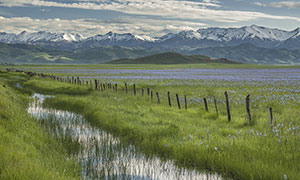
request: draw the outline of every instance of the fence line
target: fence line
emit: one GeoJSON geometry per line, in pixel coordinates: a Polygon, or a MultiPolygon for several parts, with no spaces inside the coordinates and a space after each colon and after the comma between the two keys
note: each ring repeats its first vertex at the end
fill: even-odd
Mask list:
{"type": "MultiPolygon", "coordinates": [[[[69,76],[65,77],[58,76],[45,74],[41,73],[31,72],[20,70],[11,69],[7,69],[7,72],[17,72],[24,73],[31,77],[37,76],[40,78],[50,78],[59,82],[65,83],[69,83],[75,85],[84,86],[88,86],[93,87],[93,82],[91,79],[90,82],[87,80],[82,80],[78,77],[71,76],[73,77],[70,78],[69,76]]],[[[118,85],[116,82],[113,86],[111,83],[104,82],[100,82],[100,80],[95,79],[94,82],[94,90],[97,91],[103,91],[112,89],[114,90],[112,91],[117,93],[122,91],[118,91],[118,85]]],[[[250,94],[248,94],[245,99],[246,109],[248,124],[249,125],[251,125],[251,121],[250,100],[250,94]]],[[[231,116],[229,100],[229,96],[227,91],[224,92],[225,98],[225,102],[227,114],[227,119],[229,123],[231,120],[231,116]]],[[[272,107],[269,108],[270,117],[270,121],[271,131],[273,131],[274,124],[272,107]]],[[[215,112],[218,118],[219,112],[216,99],[214,95],[213,97],[213,103],[215,108],[215,112]]],[[[172,107],[171,100],[171,96],[169,91],[168,90],[167,95],[168,103],[169,107],[172,107]]],[[[153,91],[148,88],[147,89],[147,93],[148,97],[151,96],[151,101],[153,101],[153,91]]],[[[206,97],[203,98],[203,100],[206,113],[207,112],[209,111],[206,97]]],[[[179,96],[176,92],[176,98],[178,109],[181,109],[181,106],[179,96]]],[[[188,96],[184,95],[184,109],[188,110],[187,101],[187,97],[188,96]]],[[[128,94],[128,85],[129,84],[125,83],[123,89],[122,87],[123,92],[125,91],[126,94],[128,94]]],[[[156,91],[157,104],[161,104],[160,99],[159,93],[157,92],[156,91]]],[[[135,84],[133,84],[133,93],[136,97],[137,93],[137,89],[135,84]]],[[[142,98],[144,95],[144,87],[143,89],[142,87],[141,92],[142,98]]]]}

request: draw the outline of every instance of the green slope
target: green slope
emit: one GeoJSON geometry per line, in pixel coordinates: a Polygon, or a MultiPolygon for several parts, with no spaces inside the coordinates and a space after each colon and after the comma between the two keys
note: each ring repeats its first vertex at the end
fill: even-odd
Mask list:
{"type": "Polygon", "coordinates": [[[300,50],[275,49],[271,49],[267,48],[257,47],[251,44],[241,44],[241,45],[229,47],[216,47],[212,48],[198,49],[187,53],[198,54],[202,54],[213,57],[217,58],[224,57],[233,60],[237,62],[253,64],[286,64],[291,65],[296,64],[300,64],[300,50]]]}
{"type": "Polygon", "coordinates": [[[148,49],[138,48],[131,48],[115,46],[109,47],[101,47],[86,49],[79,49],[72,51],[56,51],[32,45],[20,44],[10,44],[0,43],[0,63],[10,63],[33,64],[51,64],[55,63],[74,64],[95,64],[108,62],[114,64],[180,64],[203,63],[219,62],[226,63],[233,63],[228,61],[216,60],[208,57],[221,58],[226,58],[236,62],[252,64],[280,64],[293,65],[300,64],[300,50],[273,49],[258,47],[251,44],[245,44],[229,47],[217,47],[201,49],[197,49],[190,51],[184,51],[178,50],[181,54],[195,55],[193,56],[187,56],[175,53],[160,53],[162,52],[166,52],[166,49],[152,48],[148,49]],[[195,54],[200,54],[206,56],[199,56],[195,54]]]}
{"type": "Polygon", "coordinates": [[[52,51],[39,47],[31,45],[19,44],[10,44],[0,43],[0,62],[13,63],[56,63],[63,62],[67,63],[73,60],[67,57],[64,54],[52,51]]]}
{"type": "Polygon", "coordinates": [[[134,58],[141,57],[143,56],[152,54],[152,52],[137,48],[130,48],[115,46],[111,46],[113,47],[100,47],[88,49],[80,49],[66,55],[75,61],[79,63],[100,63],[118,59],[123,58],[134,58]]]}
{"type": "Polygon", "coordinates": [[[170,52],[165,52],[167,53],[162,53],[143,57],[134,59],[123,59],[107,62],[107,64],[188,64],[207,63],[228,63],[232,64],[236,62],[233,62],[226,59],[214,59],[207,56],[198,55],[186,56],[178,53],[170,52]]]}
{"type": "Polygon", "coordinates": [[[148,51],[138,48],[130,48],[114,46],[112,47],[102,47],[87,49],[81,49],[70,52],[71,51],[55,51],[40,47],[31,45],[21,44],[10,44],[0,43],[0,63],[28,63],[33,64],[38,63],[42,64],[45,63],[64,63],[71,64],[69,63],[78,64],[100,63],[123,58],[134,58],[141,57],[147,55],[153,54],[153,51],[148,51]]]}

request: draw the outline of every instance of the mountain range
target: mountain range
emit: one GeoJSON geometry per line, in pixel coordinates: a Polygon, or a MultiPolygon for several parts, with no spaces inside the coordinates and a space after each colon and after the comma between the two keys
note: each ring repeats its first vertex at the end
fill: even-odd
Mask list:
{"type": "MultiPolygon", "coordinates": [[[[226,58],[245,63],[268,64],[300,64],[299,54],[300,44],[300,28],[290,31],[268,28],[254,25],[237,28],[209,28],[194,30],[184,31],[177,33],[170,33],[160,37],[154,37],[135,35],[129,33],[121,34],[110,32],[103,35],[97,35],[89,37],[85,37],[79,34],[69,33],[55,33],[43,31],[31,33],[24,31],[19,34],[7,33],[4,32],[0,33],[0,42],[10,45],[19,44],[23,44],[36,46],[44,51],[49,51],[61,52],[63,55],[68,54],[67,58],[72,58],[72,54],[92,51],[94,56],[98,48],[103,50],[108,47],[110,54],[106,59],[102,58],[105,54],[96,53],[100,62],[104,62],[121,58],[136,58],[157,53],[166,52],[176,52],[188,55],[202,54],[217,58],[226,58]],[[251,52],[246,49],[251,48],[251,52]],[[120,56],[120,51],[124,53],[120,56]]],[[[87,62],[91,59],[82,59],[87,62]]],[[[85,55],[81,58],[87,58],[85,55]]],[[[93,62],[97,57],[95,55],[93,62]]]]}

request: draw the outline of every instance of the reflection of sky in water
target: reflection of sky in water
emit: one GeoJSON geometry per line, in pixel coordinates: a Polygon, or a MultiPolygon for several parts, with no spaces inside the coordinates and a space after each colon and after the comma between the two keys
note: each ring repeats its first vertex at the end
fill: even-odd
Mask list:
{"type": "Polygon", "coordinates": [[[35,101],[29,105],[28,112],[30,114],[38,119],[46,125],[52,133],[64,139],[70,138],[72,141],[79,142],[80,146],[80,149],[75,156],[81,164],[83,179],[112,179],[121,180],[125,179],[136,180],[191,180],[195,179],[204,180],[219,180],[222,178],[215,174],[205,173],[200,173],[194,170],[181,169],[175,166],[172,161],[169,160],[164,162],[157,157],[147,158],[141,153],[137,151],[133,145],[125,146],[120,143],[119,139],[114,137],[110,134],[95,127],[93,127],[80,115],[66,111],[42,108],[42,103],[44,99],[52,96],[45,96],[38,94],[34,94],[35,101]]]}
{"type": "Polygon", "coordinates": [[[300,69],[286,69],[282,68],[280,69],[185,69],[163,70],[145,70],[137,69],[139,70],[109,69],[55,69],[39,70],[37,71],[48,73],[52,73],[81,74],[85,74],[88,76],[85,78],[92,78],[99,77],[97,78],[118,79],[181,79],[185,80],[189,79],[196,80],[214,80],[237,81],[296,81],[300,80],[300,69]]]}

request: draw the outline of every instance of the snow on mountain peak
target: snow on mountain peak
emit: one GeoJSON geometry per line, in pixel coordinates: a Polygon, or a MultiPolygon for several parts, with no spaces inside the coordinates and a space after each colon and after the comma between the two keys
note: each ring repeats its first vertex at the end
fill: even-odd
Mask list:
{"type": "Polygon", "coordinates": [[[286,31],[282,30],[276,29],[267,28],[255,25],[250,25],[252,26],[246,27],[246,31],[253,36],[262,39],[268,39],[272,40],[283,41],[293,36],[294,35],[293,32],[286,31]]]}
{"type": "Polygon", "coordinates": [[[55,42],[62,41],[66,41],[70,42],[79,41],[83,39],[82,35],[78,34],[74,34],[70,33],[71,34],[63,33],[54,33],[43,31],[35,32],[31,33],[26,31],[23,31],[17,35],[15,34],[9,34],[5,33],[0,34],[0,41],[4,42],[13,43],[31,43],[43,41],[50,41],[55,42]]]}
{"type": "Polygon", "coordinates": [[[296,38],[300,37],[300,28],[297,28],[291,32],[294,32],[294,34],[292,38],[296,38]]]}
{"type": "Polygon", "coordinates": [[[5,42],[9,43],[13,42],[16,36],[16,34],[10,33],[0,32],[0,42],[5,42]]]}
{"type": "Polygon", "coordinates": [[[177,35],[173,33],[169,33],[163,36],[158,38],[158,41],[161,42],[162,42],[175,37],[177,35]]]}
{"type": "Polygon", "coordinates": [[[75,41],[76,42],[81,40],[85,38],[80,34],[79,34],[67,33],[69,34],[63,33],[63,39],[67,41],[71,42],[75,41]]]}
{"type": "Polygon", "coordinates": [[[235,39],[244,39],[245,37],[245,31],[241,28],[209,28],[205,29],[200,29],[196,31],[201,34],[203,40],[204,39],[205,39],[217,41],[229,41],[235,39]]]}
{"type": "Polygon", "coordinates": [[[196,32],[200,33],[203,39],[215,40],[216,41],[230,41],[234,39],[244,40],[246,39],[257,38],[262,40],[266,40],[267,39],[273,41],[284,41],[289,38],[293,36],[295,34],[291,31],[287,31],[276,29],[267,28],[260,26],[254,25],[250,25],[252,26],[247,26],[239,28],[214,28],[200,29],[196,32]]]}
{"type": "Polygon", "coordinates": [[[180,36],[184,38],[191,39],[201,39],[202,37],[202,36],[199,32],[192,30],[188,30],[190,31],[183,31],[179,33],[180,36]]]}
{"type": "Polygon", "coordinates": [[[134,35],[136,39],[143,41],[154,42],[156,41],[156,38],[153,38],[149,36],[145,35],[134,35]]]}
{"type": "Polygon", "coordinates": [[[110,31],[110,32],[107,33],[103,35],[97,35],[93,37],[88,38],[88,39],[92,39],[96,41],[103,41],[107,40],[116,42],[119,41],[127,41],[134,40],[147,41],[151,41],[154,39],[148,36],[142,36],[134,35],[130,33],[121,34],[115,33],[110,31]]]}

